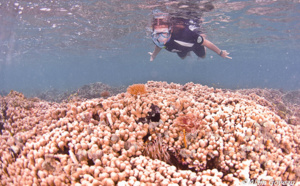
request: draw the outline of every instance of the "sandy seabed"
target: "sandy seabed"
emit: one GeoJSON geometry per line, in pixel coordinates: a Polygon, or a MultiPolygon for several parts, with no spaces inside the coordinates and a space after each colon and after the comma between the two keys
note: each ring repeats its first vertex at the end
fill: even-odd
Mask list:
{"type": "Polygon", "coordinates": [[[149,81],[145,86],[147,93],[139,95],[133,95],[129,93],[122,93],[106,98],[100,98],[84,100],[71,100],[67,103],[56,103],[48,102],[35,98],[25,98],[23,94],[12,91],[6,96],[0,97],[1,110],[0,115],[0,185],[144,185],[243,185],[246,179],[249,182],[274,180],[277,184],[285,181],[291,185],[300,185],[300,126],[287,124],[280,116],[265,106],[268,101],[252,94],[245,95],[227,90],[216,89],[197,84],[189,83],[183,85],[171,83],[149,81]]]}

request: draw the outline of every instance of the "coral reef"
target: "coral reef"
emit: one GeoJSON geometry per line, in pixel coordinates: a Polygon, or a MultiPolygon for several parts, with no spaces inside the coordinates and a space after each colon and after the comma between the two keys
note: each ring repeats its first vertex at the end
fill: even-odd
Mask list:
{"type": "Polygon", "coordinates": [[[161,137],[157,137],[157,139],[149,142],[147,143],[143,151],[143,155],[146,156],[150,157],[150,158],[155,160],[156,159],[163,161],[167,163],[171,164],[170,155],[170,154],[168,151],[167,145],[166,145],[162,142],[162,138],[161,137]]]}
{"type": "MultiPolygon", "coordinates": [[[[110,96],[113,96],[126,91],[126,87],[120,86],[122,87],[112,87],[106,84],[99,82],[95,82],[97,83],[92,83],[81,87],[76,90],[72,90],[62,91],[56,89],[52,89],[42,92],[38,92],[34,94],[30,95],[30,97],[36,97],[43,100],[60,103],[61,102],[66,102],[73,101],[77,100],[77,101],[101,97],[106,98],[110,96]]],[[[1,91],[0,94],[1,96],[1,91]]]]}
{"type": "Polygon", "coordinates": [[[95,83],[94,83],[87,85],[85,85],[79,88],[76,92],[78,97],[88,99],[103,97],[106,98],[106,97],[115,95],[122,92],[125,92],[125,87],[112,87],[103,83],[99,82],[95,83]]]}
{"type": "Polygon", "coordinates": [[[193,130],[197,130],[201,124],[202,118],[203,117],[199,115],[195,115],[191,113],[186,113],[188,114],[180,114],[180,116],[175,119],[174,124],[176,126],[180,128],[185,130],[187,132],[191,132],[193,130]]]}
{"type": "Polygon", "coordinates": [[[37,99],[29,99],[16,92],[11,92],[8,96],[0,97],[2,130],[0,137],[0,185],[133,185],[145,185],[149,184],[162,185],[241,185],[244,180],[277,180],[290,181],[298,185],[300,180],[300,125],[288,125],[275,111],[269,109],[267,100],[259,96],[259,103],[249,95],[238,93],[227,90],[216,89],[197,84],[189,83],[182,85],[171,83],[150,81],[146,84],[147,90],[147,96],[133,96],[129,93],[121,93],[110,97],[59,103],[52,103],[37,99]],[[185,130],[185,136],[181,133],[185,130]]]}
{"type": "Polygon", "coordinates": [[[147,123],[149,124],[151,122],[158,122],[160,119],[160,112],[159,107],[153,104],[152,103],[150,107],[151,111],[149,111],[146,117],[139,118],[137,122],[147,123]]]}
{"type": "Polygon", "coordinates": [[[143,84],[136,84],[129,86],[127,90],[127,94],[128,93],[134,96],[146,94],[147,93],[146,86],[143,84]]]}
{"type": "Polygon", "coordinates": [[[257,102],[257,103],[267,107],[271,110],[273,111],[283,119],[289,124],[298,125],[300,125],[300,90],[296,91],[291,91],[287,92],[273,89],[243,89],[235,91],[244,95],[248,95],[251,99],[257,102]]]}
{"type": "Polygon", "coordinates": [[[110,96],[110,92],[106,90],[104,92],[103,90],[100,94],[100,96],[106,98],[110,96]]]}

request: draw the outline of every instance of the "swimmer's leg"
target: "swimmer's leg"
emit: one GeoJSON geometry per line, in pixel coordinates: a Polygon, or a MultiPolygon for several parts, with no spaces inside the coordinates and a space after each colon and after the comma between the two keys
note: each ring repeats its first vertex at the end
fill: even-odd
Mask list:
{"type": "Polygon", "coordinates": [[[202,45],[195,45],[193,51],[197,56],[201,58],[205,58],[206,56],[206,50],[204,46],[202,45]]]}
{"type": "Polygon", "coordinates": [[[181,59],[185,59],[185,58],[188,54],[188,52],[177,52],[177,54],[181,59]]]}

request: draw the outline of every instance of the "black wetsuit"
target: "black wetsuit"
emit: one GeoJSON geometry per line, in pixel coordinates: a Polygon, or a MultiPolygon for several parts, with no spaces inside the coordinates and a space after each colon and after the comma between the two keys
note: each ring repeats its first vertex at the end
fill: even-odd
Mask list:
{"type": "Polygon", "coordinates": [[[172,32],[170,40],[165,44],[165,49],[171,52],[176,52],[182,59],[186,57],[189,52],[192,51],[199,57],[204,58],[205,56],[205,49],[203,45],[203,37],[195,32],[190,30],[188,25],[184,24],[183,24],[179,27],[175,25],[173,28],[173,32],[172,32]]]}

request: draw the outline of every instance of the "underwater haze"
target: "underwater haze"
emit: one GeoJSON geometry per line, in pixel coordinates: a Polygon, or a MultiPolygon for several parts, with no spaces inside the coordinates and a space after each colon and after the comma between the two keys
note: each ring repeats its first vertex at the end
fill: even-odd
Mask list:
{"type": "Polygon", "coordinates": [[[182,84],[190,82],[221,88],[239,89],[244,88],[270,88],[288,90],[300,90],[300,0],[215,0],[207,1],[135,0],[31,0],[0,0],[0,91],[7,91],[14,90],[29,94],[38,91],[53,89],[66,90],[75,89],[89,83],[100,82],[114,86],[125,86],[136,83],[144,83],[150,80],[173,82],[182,84]],[[208,39],[222,49],[228,51],[233,59],[224,59],[208,49],[206,59],[199,59],[193,54],[182,61],[176,54],[162,50],[153,62],[149,61],[150,57],[148,53],[153,51],[154,45],[151,39],[151,27],[152,11],[158,9],[165,12],[186,15],[190,15],[202,20],[201,26],[208,39]],[[214,8],[209,11],[205,9],[208,4],[214,8]]]}

